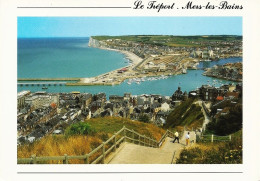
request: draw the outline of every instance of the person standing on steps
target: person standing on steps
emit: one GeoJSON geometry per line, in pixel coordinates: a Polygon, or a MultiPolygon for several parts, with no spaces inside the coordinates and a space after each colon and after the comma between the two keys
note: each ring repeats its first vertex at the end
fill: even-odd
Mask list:
{"type": "Polygon", "coordinates": [[[186,137],[186,146],[188,146],[190,137],[189,133],[190,134],[189,132],[188,132],[185,137],[186,137]]]}
{"type": "Polygon", "coordinates": [[[179,144],[179,133],[176,131],[174,135],[175,135],[175,140],[174,138],[173,142],[174,144],[176,140],[177,140],[179,144]]]}

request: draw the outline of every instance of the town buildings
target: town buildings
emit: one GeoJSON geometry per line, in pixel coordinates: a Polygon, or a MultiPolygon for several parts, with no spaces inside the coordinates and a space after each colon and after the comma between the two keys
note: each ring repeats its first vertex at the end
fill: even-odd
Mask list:
{"type": "Polygon", "coordinates": [[[207,102],[211,102],[216,105],[219,101],[230,100],[241,97],[242,91],[242,84],[235,85],[229,84],[231,85],[224,85],[220,87],[216,87],[208,85],[203,85],[199,88],[188,93],[181,90],[181,87],[174,91],[171,97],[167,96],[152,94],[133,95],[130,93],[126,93],[122,96],[116,95],[109,95],[109,99],[107,101],[107,95],[103,93],[94,94],[74,92],[70,93],[47,93],[42,91],[33,93],[29,91],[25,91],[18,93],[17,102],[17,120],[18,144],[21,144],[25,142],[32,142],[49,134],[60,134],[64,132],[67,127],[71,124],[93,118],[109,116],[128,118],[134,120],[138,120],[140,115],[146,115],[152,123],[162,126],[170,112],[177,106],[189,98],[197,98],[207,102]]]}

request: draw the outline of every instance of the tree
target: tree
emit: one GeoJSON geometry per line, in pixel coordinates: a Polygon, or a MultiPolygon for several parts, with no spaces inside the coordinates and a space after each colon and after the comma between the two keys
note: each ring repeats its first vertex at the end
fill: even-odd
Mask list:
{"type": "Polygon", "coordinates": [[[65,134],[66,136],[77,135],[86,135],[95,133],[95,129],[91,128],[91,127],[88,123],[82,122],[78,122],[80,123],[73,124],[69,127],[66,129],[65,134]]]}
{"type": "Polygon", "coordinates": [[[236,104],[235,106],[231,107],[228,114],[220,116],[218,119],[208,124],[207,129],[214,132],[215,134],[220,135],[227,135],[238,131],[241,130],[242,126],[242,104],[236,104]]]}

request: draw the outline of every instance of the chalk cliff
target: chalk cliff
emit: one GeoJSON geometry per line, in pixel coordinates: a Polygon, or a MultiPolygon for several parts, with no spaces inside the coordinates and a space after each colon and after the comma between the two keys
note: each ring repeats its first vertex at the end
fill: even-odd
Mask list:
{"type": "Polygon", "coordinates": [[[100,48],[107,48],[107,44],[105,42],[97,40],[92,37],[90,37],[88,45],[89,47],[100,48]]]}
{"type": "Polygon", "coordinates": [[[100,44],[98,40],[94,39],[91,37],[90,37],[88,45],[90,47],[100,47],[100,44]]]}

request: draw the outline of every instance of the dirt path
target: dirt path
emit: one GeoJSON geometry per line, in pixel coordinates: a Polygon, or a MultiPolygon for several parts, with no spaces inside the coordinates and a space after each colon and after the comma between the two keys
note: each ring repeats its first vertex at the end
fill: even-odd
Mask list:
{"type": "Polygon", "coordinates": [[[203,122],[202,129],[203,130],[207,129],[206,128],[206,125],[210,122],[210,118],[209,117],[206,113],[202,105],[202,101],[198,101],[195,103],[197,103],[201,106],[204,117],[205,118],[203,122]]]}

